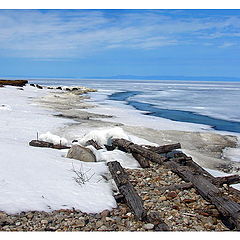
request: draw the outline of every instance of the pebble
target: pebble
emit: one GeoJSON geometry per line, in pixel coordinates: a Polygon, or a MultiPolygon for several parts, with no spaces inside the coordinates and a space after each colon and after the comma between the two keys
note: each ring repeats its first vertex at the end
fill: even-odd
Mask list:
{"type": "Polygon", "coordinates": [[[44,224],[48,224],[48,220],[44,220],[46,219],[40,221],[42,222],[40,223],[44,224]]]}
{"type": "Polygon", "coordinates": [[[168,199],[164,196],[160,196],[159,199],[159,201],[164,201],[168,199]]]}
{"type": "Polygon", "coordinates": [[[154,224],[148,223],[146,224],[145,225],[144,223],[143,228],[147,230],[152,230],[154,228],[154,224]]]}
{"type": "Polygon", "coordinates": [[[110,211],[109,210],[105,210],[100,213],[100,214],[102,217],[106,217],[110,215],[110,211]]]}

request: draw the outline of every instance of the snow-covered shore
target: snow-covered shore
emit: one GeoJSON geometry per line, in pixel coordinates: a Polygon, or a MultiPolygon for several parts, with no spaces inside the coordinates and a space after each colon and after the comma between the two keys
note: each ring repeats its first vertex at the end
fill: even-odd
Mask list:
{"type": "MultiPolygon", "coordinates": [[[[155,143],[160,144],[175,142],[181,142],[184,151],[193,156],[195,160],[205,167],[213,168],[222,164],[227,164],[226,159],[221,159],[219,153],[226,147],[233,147],[237,140],[235,136],[227,136],[210,133],[198,133],[193,131],[159,130],[153,129],[147,121],[146,126],[128,125],[119,118],[112,118],[108,115],[118,112],[102,112],[94,113],[93,103],[84,101],[85,97],[62,91],[42,89],[26,86],[23,90],[13,87],[5,87],[0,89],[0,121],[1,125],[0,134],[0,177],[1,192],[0,199],[0,211],[5,211],[9,213],[15,213],[32,210],[47,211],[75,208],[88,213],[95,213],[114,208],[116,204],[113,196],[112,185],[103,178],[108,172],[105,162],[119,160],[124,167],[133,168],[139,167],[133,157],[117,150],[110,152],[102,150],[95,152],[98,163],[85,163],[64,157],[66,152],[52,149],[45,149],[35,148],[28,145],[29,141],[36,138],[37,132],[44,138],[49,137],[48,131],[71,142],[74,138],[83,143],[88,139],[98,137],[98,141],[106,142],[112,137],[128,137],[136,143],[147,144],[155,143]],[[84,169],[92,178],[80,187],[74,180],[73,166],[77,169],[84,169]],[[213,147],[217,144],[219,149],[213,147]]],[[[141,119],[137,118],[137,124],[141,119]]]]}
{"type": "Polygon", "coordinates": [[[0,131],[0,184],[1,188],[0,201],[0,211],[5,211],[9,213],[14,213],[31,210],[48,211],[59,209],[67,209],[72,208],[79,209],[84,212],[100,212],[106,209],[110,209],[116,206],[112,193],[111,185],[103,179],[102,175],[107,174],[107,169],[104,162],[94,163],[83,163],[79,161],[62,157],[63,153],[57,150],[49,149],[42,149],[31,147],[27,144],[33,139],[36,139],[36,134],[50,131],[73,121],[66,119],[53,117],[54,112],[41,108],[32,102],[32,98],[38,98],[46,94],[46,90],[41,90],[27,86],[20,90],[14,87],[5,87],[0,89],[0,122],[1,126],[0,131]],[[72,170],[74,164],[75,169],[83,168],[84,171],[91,170],[87,173],[94,176],[85,184],[80,187],[74,180],[75,174],[72,170]]]}

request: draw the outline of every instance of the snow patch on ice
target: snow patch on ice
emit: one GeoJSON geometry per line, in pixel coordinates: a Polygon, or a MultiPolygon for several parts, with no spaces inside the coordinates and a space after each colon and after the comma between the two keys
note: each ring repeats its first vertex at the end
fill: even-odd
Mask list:
{"type": "Polygon", "coordinates": [[[223,157],[224,157],[232,161],[239,162],[240,162],[240,148],[227,148],[223,150],[223,157]]]}

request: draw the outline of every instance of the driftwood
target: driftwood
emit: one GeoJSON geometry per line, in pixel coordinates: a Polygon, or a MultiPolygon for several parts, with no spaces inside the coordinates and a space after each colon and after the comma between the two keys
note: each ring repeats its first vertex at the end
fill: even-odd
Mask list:
{"type": "Polygon", "coordinates": [[[150,167],[150,164],[148,160],[140,154],[136,153],[133,152],[132,155],[139,163],[142,168],[146,168],[150,167]]]}
{"type": "Polygon", "coordinates": [[[92,139],[90,141],[89,139],[86,143],[86,145],[92,145],[95,149],[100,150],[98,149],[103,149],[97,142],[92,139]]]}
{"type": "Polygon", "coordinates": [[[188,166],[182,166],[178,163],[170,159],[170,161],[163,163],[168,167],[174,172],[179,175],[182,179],[188,182],[191,182],[200,195],[205,199],[213,204],[218,210],[228,224],[228,227],[231,229],[240,230],[240,205],[222,194],[218,187],[213,184],[208,178],[202,175],[192,173],[188,166]]]}
{"type": "Polygon", "coordinates": [[[164,161],[168,159],[164,156],[160,156],[160,155],[156,153],[146,149],[125,139],[113,139],[112,141],[112,145],[125,152],[140,154],[141,155],[148,160],[152,161],[153,162],[160,163],[160,165],[164,161]]]}
{"type": "Polygon", "coordinates": [[[26,85],[28,82],[27,80],[0,80],[0,85],[5,85],[18,86],[22,87],[26,85]]]}
{"type": "Polygon", "coordinates": [[[163,221],[159,215],[159,213],[154,213],[154,212],[147,214],[147,212],[143,205],[143,202],[141,198],[137,193],[132,184],[129,182],[127,174],[121,166],[119,162],[115,161],[113,162],[109,162],[107,163],[110,172],[119,190],[120,194],[116,195],[115,198],[117,202],[125,202],[133,212],[137,219],[142,221],[146,221],[151,223],[154,224],[154,230],[159,231],[169,231],[169,228],[167,224],[163,221]]]}
{"type": "Polygon", "coordinates": [[[134,213],[137,219],[142,220],[146,219],[146,211],[143,205],[142,199],[141,198],[137,193],[132,184],[128,181],[128,177],[127,174],[121,166],[119,162],[115,161],[107,163],[111,174],[121,194],[123,195],[125,199],[127,204],[134,213]]]}
{"type": "Polygon", "coordinates": [[[154,230],[157,231],[169,231],[170,229],[168,225],[161,219],[159,212],[150,212],[147,216],[147,222],[154,224],[154,230]]]}
{"type": "Polygon", "coordinates": [[[109,151],[112,151],[116,148],[114,146],[108,145],[104,145],[108,152],[109,151]]]}
{"type": "Polygon", "coordinates": [[[49,148],[60,149],[70,149],[70,147],[59,144],[54,144],[49,142],[37,140],[33,140],[30,142],[29,143],[30,146],[39,147],[49,148]]]}
{"type": "MultiPolygon", "coordinates": [[[[165,153],[165,159],[163,160],[164,156],[161,156],[161,160],[158,158],[154,159],[156,155],[152,154],[154,153],[160,156],[160,155],[156,153],[156,149],[152,148],[152,151],[148,150],[142,146],[133,143],[124,139],[113,139],[113,145],[126,152],[137,153],[147,157],[150,161],[157,162],[164,165],[169,168],[175,173],[179,175],[182,179],[189,183],[189,187],[193,186],[203,198],[215,205],[221,216],[223,221],[231,229],[240,230],[240,204],[232,200],[223,193],[221,189],[218,188],[225,183],[230,184],[238,182],[239,178],[235,176],[224,178],[216,178],[214,177],[195,162],[192,159],[181,152],[177,152],[165,153]]],[[[233,188],[229,187],[229,192],[235,196],[240,192],[233,188]]]]}
{"type": "Polygon", "coordinates": [[[171,144],[155,147],[156,146],[145,145],[141,145],[143,148],[147,148],[146,149],[160,154],[161,153],[167,153],[171,151],[176,149],[180,149],[181,148],[181,144],[179,143],[175,143],[177,144],[171,144]]]}
{"type": "Polygon", "coordinates": [[[228,185],[240,183],[240,176],[238,175],[232,175],[230,176],[220,177],[216,177],[214,181],[215,184],[219,186],[223,186],[221,185],[226,184],[228,185]]]}

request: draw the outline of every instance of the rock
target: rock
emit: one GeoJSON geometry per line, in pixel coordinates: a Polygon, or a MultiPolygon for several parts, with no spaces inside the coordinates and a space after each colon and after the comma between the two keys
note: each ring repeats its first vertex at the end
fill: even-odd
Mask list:
{"type": "Polygon", "coordinates": [[[172,191],[168,193],[167,196],[168,198],[172,199],[176,197],[177,197],[177,193],[173,191],[172,191]]]}
{"type": "Polygon", "coordinates": [[[112,221],[110,222],[116,221],[112,218],[108,217],[104,218],[107,220],[105,221],[112,221]]]}
{"type": "Polygon", "coordinates": [[[187,198],[182,201],[185,203],[190,203],[195,202],[195,199],[187,199],[187,198]]]}
{"type": "Polygon", "coordinates": [[[16,226],[20,226],[21,224],[21,222],[16,222],[15,224],[16,226]]]}
{"type": "Polygon", "coordinates": [[[145,225],[144,223],[143,228],[147,230],[152,230],[154,228],[154,224],[148,223],[146,224],[145,225]]]}
{"type": "Polygon", "coordinates": [[[99,214],[103,217],[108,217],[110,215],[110,211],[109,210],[105,210],[103,211],[99,214]]]}
{"type": "Polygon", "coordinates": [[[40,223],[44,224],[48,224],[48,220],[44,220],[46,219],[40,221],[42,222],[40,223]]]}
{"type": "Polygon", "coordinates": [[[164,201],[168,199],[164,196],[160,196],[159,199],[159,201],[164,201]]]}
{"type": "Polygon", "coordinates": [[[102,226],[104,224],[103,221],[97,221],[96,224],[97,229],[98,228],[102,226]]]}
{"type": "Polygon", "coordinates": [[[104,225],[99,228],[97,229],[100,230],[105,231],[109,229],[104,225]]]}
{"type": "Polygon", "coordinates": [[[90,149],[83,147],[79,145],[73,145],[69,150],[67,154],[67,158],[71,158],[86,162],[96,162],[96,158],[95,156],[90,149]]]}
{"type": "Polygon", "coordinates": [[[77,224],[78,227],[84,227],[86,224],[84,219],[82,219],[78,221],[77,224]]]}

